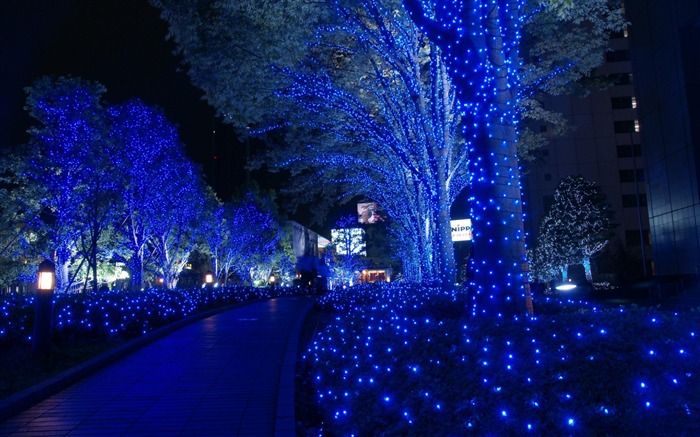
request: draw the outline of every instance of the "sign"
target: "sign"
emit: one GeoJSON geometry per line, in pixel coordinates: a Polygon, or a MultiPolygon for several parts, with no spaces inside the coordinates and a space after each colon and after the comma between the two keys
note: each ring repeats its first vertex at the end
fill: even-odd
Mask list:
{"type": "Polygon", "coordinates": [[[460,220],[451,220],[451,228],[452,240],[453,242],[466,241],[470,241],[473,239],[472,228],[472,224],[471,219],[462,219],[460,220]]]}

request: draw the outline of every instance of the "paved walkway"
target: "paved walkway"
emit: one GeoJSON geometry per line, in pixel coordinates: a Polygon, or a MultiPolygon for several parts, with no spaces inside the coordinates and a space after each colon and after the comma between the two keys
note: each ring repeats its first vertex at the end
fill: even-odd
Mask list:
{"type": "Polygon", "coordinates": [[[313,302],[310,298],[285,297],[246,305],[206,318],[184,327],[152,343],[14,417],[0,424],[0,436],[180,436],[295,436],[294,403],[294,368],[301,321],[313,302]]]}

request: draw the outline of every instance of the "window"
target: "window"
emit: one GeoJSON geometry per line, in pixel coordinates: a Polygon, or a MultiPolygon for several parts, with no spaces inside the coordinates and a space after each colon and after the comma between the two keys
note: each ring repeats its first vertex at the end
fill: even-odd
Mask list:
{"type": "Polygon", "coordinates": [[[606,52],[606,62],[613,62],[630,61],[630,53],[628,49],[620,49],[622,50],[617,50],[606,52]]]}
{"type": "MultiPolygon", "coordinates": [[[[641,240],[640,230],[626,230],[625,234],[627,246],[640,246],[641,240]]],[[[646,245],[651,244],[650,231],[646,229],[642,231],[645,242],[646,245]]]]}
{"type": "Polygon", "coordinates": [[[633,97],[611,97],[611,103],[612,109],[627,109],[636,108],[636,99],[633,97]]]}
{"type": "MultiPolygon", "coordinates": [[[[637,207],[637,194],[628,194],[626,195],[622,195],[622,203],[625,208],[637,207]]],[[[647,199],[645,194],[639,194],[639,207],[647,207],[647,199]]]]}
{"type": "Polygon", "coordinates": [[[611,82],[615,85],[623,85],[632,84],[633,82],[633,77],[632,73],[620,73],[616,74],[610,74],[608,77],[611,82]]]}
{"type": "Polygon", "coordinates": [[[626,26],[624,29],[619,31],[614,32],[609,36],[612,38],[628,38],[629,36],[629,32],[626,26]]]}
{"type": "MultiPolygon", "coordinates": [[[[635,182],[635,170],[629,169],[624,170],[619,171],[620,182],[622,183],[631,182],[635,182]]],[[[636,181],[638,182],[644,180],[644,174],[643,169],[636,169],[636,181]]]]}
{"type": "Polygon", "coordinates": [[[638,120],[623,120],[619,121],[614,121],[614,129],[615,133],[626,133],[639,132],[639,124],[638,120]]]}
{"type": "Polygon", "coordinates": [[[642,157],[641,148],[641,144],[628,144],[626,145],[617,145],[617,157],[619,158],[638,157],[642,157]]]}

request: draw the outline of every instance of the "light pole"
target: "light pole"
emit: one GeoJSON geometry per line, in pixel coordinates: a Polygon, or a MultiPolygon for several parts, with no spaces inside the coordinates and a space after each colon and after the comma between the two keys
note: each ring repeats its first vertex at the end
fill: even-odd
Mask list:
{"type": "Polygon", "coordinates": [[[48,260],[44,260],[39,266],[36,295],[35,296],[35,314],[33,340],[33,349],[35,353],[47,354],[49,350],[52,326],[53,310],[53,297],[55,285],[55,267],[54,263],[48,260]]]}

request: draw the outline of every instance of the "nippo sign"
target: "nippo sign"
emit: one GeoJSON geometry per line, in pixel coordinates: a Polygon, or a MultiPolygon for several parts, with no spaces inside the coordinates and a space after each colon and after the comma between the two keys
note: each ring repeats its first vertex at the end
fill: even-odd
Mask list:
{"type": "Polygon", "coordinates": [[[472,224],[471,219],[463,219],[459,220],[451,220],[451,233],[453,242],[466,241],[470,241],[473,239],[472,230],[472,224]]]}

